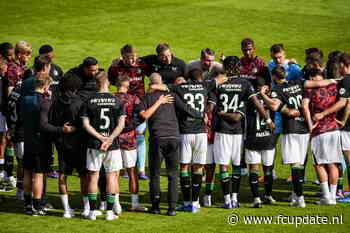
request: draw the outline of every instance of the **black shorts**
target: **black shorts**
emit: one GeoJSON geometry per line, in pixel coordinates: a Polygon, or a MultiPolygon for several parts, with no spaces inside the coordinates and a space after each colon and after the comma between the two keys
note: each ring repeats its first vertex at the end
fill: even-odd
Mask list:
{"type": "Polygon", "coordinates": [[[51,155],[47,155],[31,153],[25,153],[23,157],[23,168],[31,171],[35,173],[49,173],[53,171],[51,165],[51,155]]]}
{"type": "Polygon", "coordinates": [[[70,150],[64,150],[60,151],[59,149],[58,154],[59,168],[59,172],[64,174],[67,175],[72,175],[75,168],[79,176],[83,176],[87,173],[86,164],[86,154],[87,153],[82,150],[78,151],[70,150]]]}

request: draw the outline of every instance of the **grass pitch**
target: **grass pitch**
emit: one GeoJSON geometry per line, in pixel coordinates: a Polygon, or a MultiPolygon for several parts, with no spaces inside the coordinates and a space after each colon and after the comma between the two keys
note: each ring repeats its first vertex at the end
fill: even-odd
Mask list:
{"type": "MultiPolygon", "coordinates": [[[[311,0],[307,1],[297,0],[272,0],[258,1],[219,0],[215,1],[203,0],[192,1],[186,0],[163,1],[157,0],[136,0],[132,1],[110,0],[101,1],[93,0],[82,1],[24,0],[0,1],[1,14],[0,19],[1,42],[8,41],[14,43],[19,40],[26,40],[32,43],[35,56],[40,45],[47,43],[52,44],[56,51],[57,57],[55,62],[63,67],[65,71],[79,64],[85,56],[94,56],[99,60],[102,67],[107,68],[115,57],[119,56],[119,48],[127,43],[135,44],[140,55],[154,53],[155,47],[159,42],[169,42],[176,56],[188,61],[199,57],[199,52],[202,48],[209,47],[215,50],[218,54],[222,51],[227,55],[240,55],[240,42],[243,37],[251,37],[256,41],[257,53],[267,61],[269,57],[269,47],[275,43],[284,43],[288,57],[296,58],[303,65],[304,49],[310,47],[320,47],[326,54],[332,50],[341,50],[350,51],[350,31],[347,26],[350,19],[350,4],[348,0],[311,0]]],[[[54,211],[49,217],[35,218],[22,214],[22,204],[15,200],[14,193],[0,193],[0,232],[14,233],[35,232],[51,233],[58,232],[89,233],[106,232],[293,232],[297,230],[301,232],[347,232],[349,227],[350,210],[348,206],[340,204],[334,207],[322,207],[312,204],[317,199],[314,194],[319,188],[310,182],[315,178],[310,159],[307,175],[309,181],[305,187],[307,205],[306,209],[289,208],[287,201],[290,187],[283,182],[289,173],[289,168],[281,165],[279,157],[276,161],[277,175],[281,178],[275,183],[273,195],[279,202],[274,206],[265,206],[261,209],[250,209],[251,196],[246,178],[242,180],[240,199],[242,203],[242,208],[232,211],[215,208],[202,208],[199,214],[180,213],[175,217],[161,216],[124,212],[119,220],[108,222],[100,220],[93,222],[77,218],[67,220],[61,218],[62,210],[54,211]],[[329,216],[342,216],[343,224],[305,224],[297,227],[293,224],[244,224],[243,216],[275,216],[274,223],[281,214],[285,216],[304,216],[308,215],[329,216]],[[235,225],[228,224],[228,218],[234,213],[238,215],[240,221],[235,225]]],[[[58,208],[62,208],[57,193],[57,181],[50,178],[48,188],[49,200],[58,208]]],[[[69,180],[72,197],[71,204],[74,208],[80,208],[77,177],[71,177],[69,180]]],[[[130,203],[126,179],[121,180],[121,200],[125,210],[130,203]]],[[[141,199],[143,203],[149,204],[148,181],[140,181],[141,199]]],[[[215,206],[222,203],[220,185],[216,185],[215,206]]],[[[166,190],[166,178],[164,175],[161,180],[163,190],[166,190]]],[[[163,210],[165,214],[166,202],[164,198],[163,210]]],[[[289,218],[290,223],[294,220],[289,218]]]]}

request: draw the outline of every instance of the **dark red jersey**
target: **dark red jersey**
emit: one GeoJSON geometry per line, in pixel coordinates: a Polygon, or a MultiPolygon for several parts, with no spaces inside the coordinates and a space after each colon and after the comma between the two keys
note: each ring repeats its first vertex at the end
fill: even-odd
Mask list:
{"type": "MultiPolygon", "coordinates": [[[[327,109],[334,105],[337,101],[338,90],[336,84],[332,84],[324,88],[310,89],[306,89],[304,93],[304,98],[310,99],[309,109],[312,117],[314,114],[322,112],[327,109]]],[[[318,126],[312,131],[311,136],[315,136],[331,131],[338,129],[338,125],[336,121],[336,117],[337,113],[333,113],[328,115],[319,121],[318,126]]]]}
{"type": "Polygon", "coordinates": [[[148,66],[140,60],[136,61],[136,65],[132,66],[127,65],[120,59],[115,59],[112,63],[112,64],[109,68],[108,72],[110,83],[115,84],[119,77],[126,75],[130,78],[130,85],[128,93],[135,95],[136,95],[140,98],[142,98],[145,94],[145,87],[144,83],[145,75],[148,71],[148,66]]]}
{"type": "Polygon", "coordinates": [[[17,83],[18,84],[20,85],[24,75],[25,71],[27,68],[27,67],[18,63],[14,61],[10,62],[8,64],[7,72],[5,76],[7,84],[7,86],[12,87],[16,87],[17,83]]]}
{"type": "Polygon", "coordinates": [[[119,140],[120,148],[126,150],[131,150],[136,149],[136,122],[137,120],[135,114],[135,107],[140,104],[140,99],[135,95],[130,94],[126,93],[115,93],[114,95],[118,98],[123,105],[124,107],[124,111],[126,115],[125,127],[121,134],[119,136],[119,140]]]}

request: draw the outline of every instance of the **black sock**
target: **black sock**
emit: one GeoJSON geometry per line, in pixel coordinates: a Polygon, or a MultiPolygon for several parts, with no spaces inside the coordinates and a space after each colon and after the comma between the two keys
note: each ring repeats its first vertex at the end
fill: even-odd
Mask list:
{"type": "Polygon", "coordinates": [[[220,175],[220,180],[222,187],[222,189],[224,196],[230,194],[230,182],[231,182],[228,172],[221,172],[220,175]]]}
{"type": "Polygon", "coordinates": [[[303,195],[303,184],[304,180],[303,173],[303,168],[299,167],[293,167],[292,170],[292,176],[293,190],[295,194],[299,197],[303,195]]]}
{"type": "Polygon", "coordinates": [[[92,211],[96,210],[97,202],[97,194],[95,193],[89,193],[88,196],[90,208],[90,211],[92,211]]]}
{"type": "Polygon", "coordinates": [[[7,156],[6,154],[5,159],[5,164],[4,169],[6,172],[8,177],[14,176],[13,175],[14,161],[14,157],[12,156],[7,156]]]}
{"type": "Polygon", "coordinates": [[[180,174],[180,180],[181,190],[183,195],[183,199],[185,202],[189,202],[191,199],[191,184],[190,177],[188,171],[181,171],[180,174]]]}
{"type": "Polygon", "coordinates": [[[209,196],[210,195],[211,195],[214,189],[214,183],[206,183],[205,190],[205,194],[209,196]]]}
{"type": "Polygon", "coordinates": [[[200,192],[201,190],[202,180],[203,174],[198,172],[198,173],[193,172],[192,175],[192,201],[198,201],[200,192]]]}
{"type": "Polygon", "coordinates": [[[273,176],[272,171],[266,171],[265,174],[264,179],[265,195],[266,196],[271,196],[272,192],[273,178],[273,176]]]}
{"type": "Polygon", "coordinates": [[[251,171],[249,174],[249,181],[252,194],[254,198],[259,197],[259,187],[258,176],[258,172],[256,171],[251,171]]]}
{"type": "Polygon", "coordinates": [[[115,199],[115,194],[111,193],[109,193],[106,195],[107,209],[108,210],[112,210],[114,205],[115,199]]]}
{"type": "Polygon", "coordinates": [[[35,210],[39,210],[42,209],[41,206],[41,199],[37,199],[33,198],[33,206],[35,210]]]}
{"type": "Polygon", "coordinates": [[[106,201],[107,197],[106,189],[107,183],[106,176],[104,172],[101,172],[101,174],[98,181],[98,185],[100,193],[100,200],[102,201],[106,201]]]}
{"type": "Polygon", "coordinates": [[[156,210],[160,209],[160,201],[161,199],[160,194],[155,194],[155,195],[152,201],[152,209],[156,210]]]}
{"type": "Polygon", "coordinates": [[[232,193],[239,193],[240,184],[241,178],[241,167],[239,166],[233,166],[232,183],[232,193]]]}
{"type": "Polygon", "coordinates": [[[30,207],[33,203],[32,202],[32,195],[30,194],[24,193],[24,204],[25,206],[29,206],[30,204],[30,207]]]}

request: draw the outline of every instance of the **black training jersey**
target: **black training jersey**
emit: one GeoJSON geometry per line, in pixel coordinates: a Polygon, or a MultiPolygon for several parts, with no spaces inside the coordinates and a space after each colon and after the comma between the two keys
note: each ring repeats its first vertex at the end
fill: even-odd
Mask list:
{"type": "MultiPolygon", "coordinates": [[[[271,93],[271,97],[277,99],[281,101],[281,107],[285,105],[289,108],[299,110],[302,115],[301,103],[303,96],[303,89],[305,80],[299,80],[294,80],[288,81],[278,84],[273,88],[271,93]]],[[[309,133],[306,126],[304,117],[302,116],[294,118],[289,117],[284,114],[280,114],[282,115],[282,125],[284,134],[304,134],[309,133]]]]}
{"type": "Polygon", "coordinates": [[[13,137],[14,135],[13,141],[16,142],[20,142],[24,141],[24,136],[23,121],[21,118],[20,109],[22,97],[21,93],[21,88],[19,87],[15,87],[11,92],[8,98],[7,107],[6,118],[7,124],[9,129],[13,130],[14,134],[13,137]]]}
{"type": "MultiPolygon", "coordinates": [[[[216,80],[209,80],[203,82],[191,81],[179,85],[173,86],[169,85],[169,88],[173,91],[180,97],[182,101],[190,106],[199,112],[204,113],[207,104],[209,92],[214,89],[215,89],[216,85],[216,80]]],[[[181,134],[192,134],[205,133],[205,124],[203,119],[194,118],[187,114],[178,114],[179,126],[181,134]]]]}
{"type": "MultiPolygon", "coordinates": [[[[87,101],[83,105],[81,116],[89,118],[90,124],[97,132],[106,137],[110,136],[118,125],[118,121],[121,116],[125,116],[122,104],[116,97],[109,93],[101,93],[99,92],[89,97],[87,101]]],[[[88,138],[87,143],[88,148],[95,149],[100,149],[101,145],[102,145],[101,141],[97,139],[89,134],[88,138]]],[[[110,146],[108,150],[115,150],[119,148],[117,141],[118,140],[114,140],[112,145],[110,146]]]]}
{"type": "MultiPolygon", "coordinates": [[[[263,117],[261,117],[255,106],[252,102],[247,103],[247,108],[250,109],[247,113],[247,131],[245,143],[245,147],[250,150],[272,150],[275,146],[275,137],[274,132],[270,130],[266,121],[263,117]]],[[[257,96],[260,102],[263,104],[266,111],[272,119],[274,114],[270,112],[266,105],[264,105],[264,101],[259,93],[257,96]]]]}
{"type": "MultiPolygon", "coordinates": [[[[346,75],[339,83],[338,88],[339,97],[349,99],[350,95],[350,75],[346,75]]],[[[350,121],[349,118],[345,125],[342,129],[342,130],[346,131],[350,131],[350,121]]],[[[344,115],[344,111],[340,111],[342,116],[343,113],[344,115]]]]}
{"type": "Polygon", "coordinates": [[[230,113],[238,112],[245,116],[246,108],[246,103],[255,93],[254,89],[250,82],[243,78],[235,76],[236,77],[230,77],[228,81],[223,84],[218,86],[216,91],[217,99],[217,113],[215,116],[215,132],[230,134],[243,134],[242,121],[236,122],[232,122],[222,117],[218,114],[219,112],[230,113]]]}

